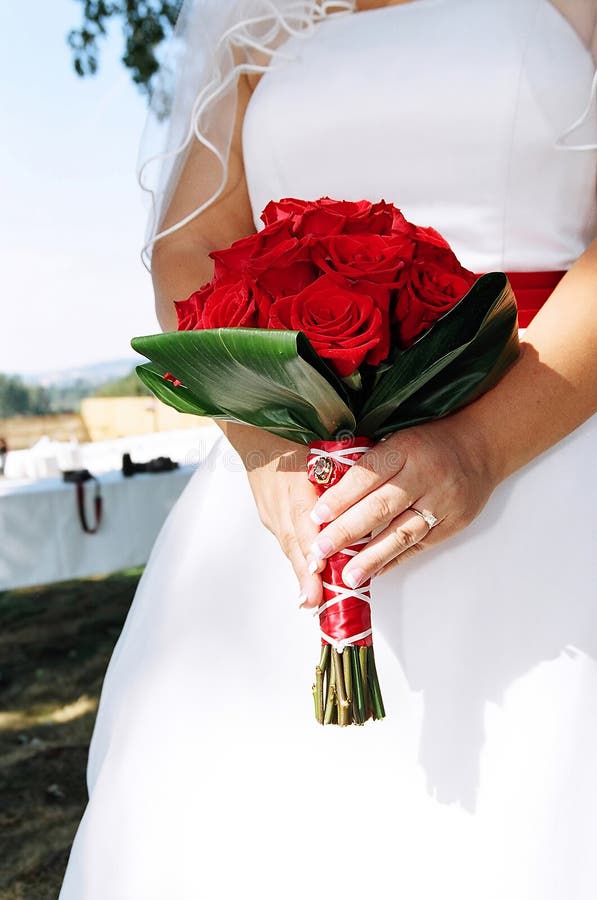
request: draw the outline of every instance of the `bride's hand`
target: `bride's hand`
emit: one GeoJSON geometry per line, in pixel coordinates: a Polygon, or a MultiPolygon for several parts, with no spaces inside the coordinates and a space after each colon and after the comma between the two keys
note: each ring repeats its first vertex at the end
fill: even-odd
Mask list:
{"type": "Polygon", "coordinates": [[[378,443],[332,487],[319,500],[311,513],[318,523],[330,522],[319,534],[308,555],[312,568],[323,569],[323,559],[373,531],[379,531],[370,543],[348,562],[344,570],[344,580],[348,587],[356,587],[369,577],[387,571],[428,547],[437,544],[470,523],[482,509],[499,479],[479,433],[470,427],[463,416],[456,414],[434,422],[410,428],[392,435],[378,443]],[[413,507],[426,515],[431,514],[438,520],[432,529],[422,516],[413,511],[413,507]]]}
{"type": "Polygon", "coordinates": [[[320,574],[309,572],[306,554],[320,531],[308,515],[317,500],[317,494],[307,477],[306,460],[307,448],[249,426],[225,423],[220,426],[243,460],[261,521],[276,537],[283,551],[292,564],[300,585],[299,603],[314,607],[321,602],[322,586],[320,574]]]}

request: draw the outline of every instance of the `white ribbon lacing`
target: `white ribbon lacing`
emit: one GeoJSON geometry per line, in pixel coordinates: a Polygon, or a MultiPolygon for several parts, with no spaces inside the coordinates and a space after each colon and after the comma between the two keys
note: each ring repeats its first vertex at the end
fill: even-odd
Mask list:
{"type": "MultiPolygon", "coordinates": [[[[345,599],[356,597],[370,605],[370,597],[369,588],[354,589],[323,582],[323,587],[335,595],[315,609],[313,614],[319,616],[327,609],[345,599]]],[[[362,632],[343,639],[337,639],[330,636],[320,628],[321,637],[337,651],[340,655],[346,647],[373,634],[371,628],[362,632]]],[[[359,551],[351,548],[347,548],[339,552],[350,557],[356,555],[359,551]]],[[[365,538],[354,542],[352,546],[365,545],[369,542],[370,538],[365,538]]]]}
{"type": "Polygon", "coordinates": [[[352,466],[359,460],[350,458],[351,454],[359,453],[361,455],[369,450],[370,446],[363,446],[361,447],[353,447],[332,451],[328,451],[323,449],[315,448],[310,448],[310,456],[330,458],[341,465],[352,466]]]}

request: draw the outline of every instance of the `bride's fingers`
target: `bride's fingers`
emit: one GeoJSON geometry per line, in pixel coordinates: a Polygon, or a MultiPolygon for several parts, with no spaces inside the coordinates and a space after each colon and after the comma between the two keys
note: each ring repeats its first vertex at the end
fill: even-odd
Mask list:
{"type": "Polygon", "coordinates": [[[367,579],[387,569],[391,563],[413,555],[423,549],[431,530],[429,524],[419,515],[411,509],[408,509],[389,524],[389,526],[373,538],[367,546],[347,563],[343,571],[343,580],[348,587],[356,588],[367,579]]]}
{"type": "Polygon", "coordinates": [[[318,562],[318,569],[323,568],[323,560],[332,554],[349,546],[357,540],[384,526],[388,525],[409,507],[416,496],[420,496],[420,490],[393,481],[386,483],[350,508],[322,530],[309,550],[309,562],[318,562]]]}
{"type": "Polygon", "coordinates": [[[312,565],[312,559],[310,555],[310,549],[313,543],[317,538],[320,531],[309,516],[309,507],[305,505],[303,499],[296,500],[291,509],[291,514],[295,535],[304,558],[306,559],[308,574],[311,577],[315,576],[320,567],[316,564],[312,565]]]}
{"type": "Polygon", "coordinates": [[[309,572],[307,562],[296,537],[293,532],[288,531],[278,539],[282,548],[292,565],[299,582],[299,594],[298,601],[300,606],[313,607],[320,605],[322,594],[322,585],[320,575],[309,572]]]}
{"type": "Polygon", "coordinates": [[[402,564],[416,555],[423,549],[428,549],[440,543],[459,529],[454,527],[454,523],[450,521],[448,517],[444,517],[439,523],[430,530],[425,538],[417,544],[409,548],[391,560],[375,573],[376,578],[383,575],[397,566],[402,564]]]}

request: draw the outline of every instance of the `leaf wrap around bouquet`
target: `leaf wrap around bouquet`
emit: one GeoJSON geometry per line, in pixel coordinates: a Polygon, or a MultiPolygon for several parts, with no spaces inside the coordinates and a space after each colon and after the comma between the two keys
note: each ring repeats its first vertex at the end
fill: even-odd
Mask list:
{"type": "Polygon", "coordinates": [[[406,350],[397,350],[376,376],[373,387],[365,398],[348,391],[344,384],[315,352],[301,332],[240,328],[173,332],[134,338],[131,346],[152,361],[136,368],[140,378],[158,398],[178,411],[250,424],[304,445],[316,440],[334,440],[339,434],[354,433],[377,439],[390,432],[444,416],[469,403],[496,382],[518,355],[517,303],[505,274],[497,272],[480,276],[462,299],[406,350]],[[180,384],[163,379],[170,372],[180,384]]]}

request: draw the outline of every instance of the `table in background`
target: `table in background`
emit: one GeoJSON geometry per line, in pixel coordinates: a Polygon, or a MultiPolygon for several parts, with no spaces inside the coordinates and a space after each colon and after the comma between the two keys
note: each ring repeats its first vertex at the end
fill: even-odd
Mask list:
{"type": "MultiPolygon", "coordinates": [[[[76,486],[56,478],[47,478],[34,481],[0,481],[0,590],[41,584],[113,572],[145,563],[158,533],[170,510],[197,469],[197,465],[185,465],[169,472],[137,474],[126,479],[119,470],[99,475],[103,503],[102,521],[98,533],[88,534],[83,531],[78,515],[76,486]]],[[[89,522],[94,523],[93,500],[95,486],[93,480],[84,484],[86,508],[89,522]]]]}

